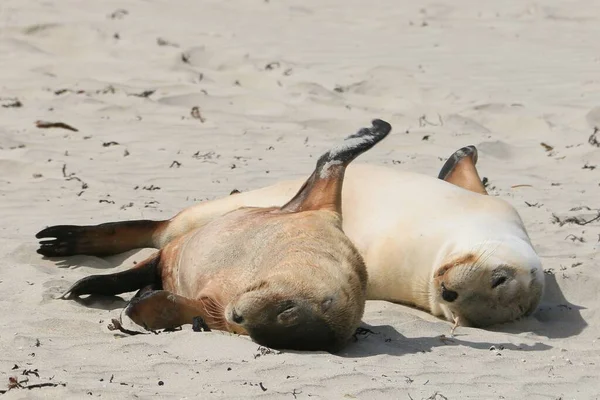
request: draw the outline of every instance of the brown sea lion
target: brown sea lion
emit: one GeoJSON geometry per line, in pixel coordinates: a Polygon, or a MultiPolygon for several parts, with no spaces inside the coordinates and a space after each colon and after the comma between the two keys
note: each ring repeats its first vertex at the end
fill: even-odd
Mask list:
{"type": "Polygon", "coordinates": [[[342,184],[346,167],[353,159],[387,136],[392,127],[385,121],[374,120],[371,127],[362,129],[320,157],[313,173],[294,196],[281,207],[237,207],[171,240],[157,253],[129,270],[113,274],[89,276],[75,283],[62,297],[69,298],[90,294],[112,295],[142,289],[123,312],[120,324],[127,328],[133,324],[151,330],[172,328],[193,322],[195,317],[201,317],[209,328],[246,334],[259,344],[275,348],[335,351],[345,344],[358,327],[364,310],[367,276],[363,259],[342,230],[341,205],[342,184]]]}

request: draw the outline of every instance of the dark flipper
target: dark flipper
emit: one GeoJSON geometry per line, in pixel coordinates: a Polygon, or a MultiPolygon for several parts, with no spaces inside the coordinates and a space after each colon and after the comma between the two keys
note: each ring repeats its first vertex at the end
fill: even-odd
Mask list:
{"type": "Polygon", "coordinates": [[[37,252],[48,257],[59,257],[83,254],[87,255],[104,256],[122,253],[129,250],[145,247],[154,247],[153,236],[162,226],[166,225],[167,221],[138,220],[107,223],[90,226],[62,225],[48,227],[36,234],[36,238],[41,239],[56,238],[51,240],[40,241],[40,246],[37,252]]]}
{"type": "Polygon", "coordinates": [[[157,252],[156,254],[141,262],[133,268],[122,272],[104,275],[94,275],[86,277],[78,281],[61,296],[64,300],[89,294],[110,296],[133,291],[150,286],[153,288],[161,288],[161,281],[159,267],[160,256],[161,252],[157,252]]]}
{"type": "Polygon", "coordinates": [[[446,181],[455,185],[474,192],[486,195],[488,194],[477,171],[476,166],[478,155],[477,149],[473,146],[468,146],[460,149],[453,153],[448,159],[440,171],[438,178],[446,181]]]}
{"type": "Polygon", "coordinates": [[[356,133],[348,137],[339,145],[331,149],[320,157],[313,173],[301,188],[294,198],[280,209],[284,211],[298,212],[302,211],[324,209],[341,212],[341,193],[345,169],[351,161],[385,138],[391,132],[391,125],[384,121],[377,119],[372,121],[372,126],[368,128],[362,128],[356,133]]]}

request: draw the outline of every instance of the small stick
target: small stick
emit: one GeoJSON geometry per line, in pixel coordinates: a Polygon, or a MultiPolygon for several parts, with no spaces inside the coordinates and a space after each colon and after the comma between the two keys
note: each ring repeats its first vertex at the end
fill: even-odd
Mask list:
{"type": "Polygon", "coordinates": [[[53,122],[37,120],[35,124],[37,128],[59,128],[69,130],[76,132],[79,130],[65,123],[61,122],[53,122]]]}

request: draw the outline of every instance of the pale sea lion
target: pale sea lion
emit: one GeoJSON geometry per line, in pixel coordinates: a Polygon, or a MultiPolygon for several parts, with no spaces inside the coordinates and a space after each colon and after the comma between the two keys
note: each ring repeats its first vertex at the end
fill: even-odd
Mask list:
{"type": "Polygon", "coordinates": [[[138,326],[151,330],[172,328],[193,322],[195,317],[200,317],[210,329],[216,329],[249,335],[256,342],[269,347],[302,350],[337,350],[353,335],[361,320],[365,303],[367,275],[363,259],[342,230],[341,196],[345,167],[356,157],[387,136],[392,128],[386,121],[374,120],[372,128],[363,128],[320,157],[313,173],[290,200],[280,207],[235,207],[194,228],[188,230],[162,246],[160,251],[131,269],[114,274],[89,276],[75,283],[62,297],[69,298],[89,294],[112,295],[141,289],[122,314],[120,325],[129,330],[138,326]]]}
{"type": "MultiPolygon", "coordinates": [[[[540,301],[544,286],[543,269],[520,217],[515,209],[502,199],[488,195],[476,170],[477,154],[475,147],[469,146],[456,151],[444,165],[438,178],[371,165],[353,164],[346,171],[342,195],[344,231],[362,254],[369,274],[367,299],[391,301],[417,307],[461,325],[482,327],[510,321],[532,313],[540,301]]],[[[279,183],[269,187],[241,193],[189,207],[168,221],[128,221],[89,226],[53,226],[38,233],[37,238],[57,238],[41,242],[39,253],[48,256],[63,256],[76,254],[107,255],[143,247],[161,247],[183,234],[229,211],[242,206],[260,206],[281,205],[303,183],[297,180],[279,183]]]]}

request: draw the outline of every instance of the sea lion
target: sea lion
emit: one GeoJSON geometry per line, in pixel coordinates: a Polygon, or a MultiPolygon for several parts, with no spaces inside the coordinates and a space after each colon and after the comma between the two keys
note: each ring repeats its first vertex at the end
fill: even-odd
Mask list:
{"type": "MultiPolygon", "coordinates": [[[[374,165],[351,164],[346,172],[342,195],[344,231],[357,247],[366,262],[368,274],[367,299],[391,301],[417,307],[461,325],[484,327],[513,320],[533,312],[541,299],[544,286],[543,269],[520,217],[515,209],[500,198],[488,196],[476,170],[477,150],[472,145],[456,151],[443,166],[437,178],[374,165]]],[[[128,221],[89,226],[55,226],[42,230],[36,237],[57,239],[41,241],[38,252],[46,256],[64,256],[76,254],[107,255],[143,247],[161,247],[188,231],[240,206],[268,206],[284,204],[303,182],[295,180],[206,202],[187,208],[168,221],[128,221]]]]}
{"type": "Polygon", "coordinates": [[[127,271],[106,275],[96,275],[83,278],[66,291],[62,298],[70,298],[88,294],[114,295],[141,289],[125,309],[118,324],[130,331],[140,326],[150,330],[174,328],[201,318],[208,328],[246,334],[259,344],[282,349],[335,351],[342,347],[353,334],[360,323],[365,305],[367,274],[363,259],[342,230],[341,195],[345,168],[352,160],[388,135],[392,128],[386,121],[374,120],[371,127],[362,129],[320,157],[314,171],[292,198],[279,207],[237,207],[165,243],[159,252],[127,271]]]}

